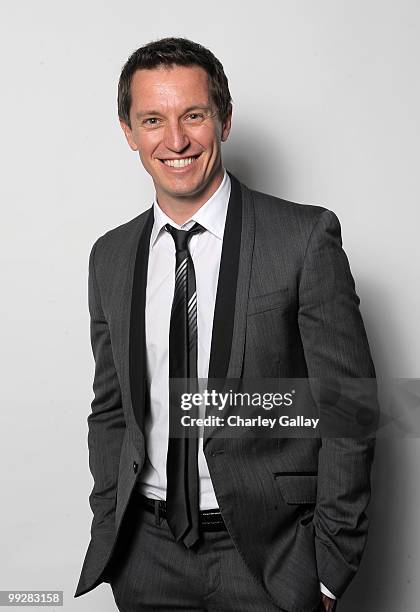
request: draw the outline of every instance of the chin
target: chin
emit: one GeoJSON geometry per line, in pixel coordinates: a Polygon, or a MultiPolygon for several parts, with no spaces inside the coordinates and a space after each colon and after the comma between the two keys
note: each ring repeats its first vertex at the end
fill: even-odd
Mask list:
{"type": "Polygon", "coordinates": [[[169,185],[162,184],[162,186],[168,194],[175,195],[183,196],[193,195],[202,190],[205,186],[205,182],[195,180],[197,181],[189,181],[184,184],[175,182],[169,185]]]}
{"type": "Polygon", "coordinates": [[[196,189],[186,188],[184,189],[181,188],[177,189],[167,189],[166,192],[170,195],[174,197],[178,197],[182,196],[186,197],[195,195],[196,194],[198,190],[196,189]]]}

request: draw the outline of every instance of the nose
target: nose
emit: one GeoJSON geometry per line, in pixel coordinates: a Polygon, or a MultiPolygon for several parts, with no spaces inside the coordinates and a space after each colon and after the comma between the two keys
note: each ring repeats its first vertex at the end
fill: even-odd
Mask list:
{"type": "Polygon", "coordinates": [[[178,153],[182,151],[189,146],[190,142],[188,136],[183,127],[178,121],[173,122],[168,122],[165,128],[164,139],[164,143],[167,148],[173,151],[178,153]]]}

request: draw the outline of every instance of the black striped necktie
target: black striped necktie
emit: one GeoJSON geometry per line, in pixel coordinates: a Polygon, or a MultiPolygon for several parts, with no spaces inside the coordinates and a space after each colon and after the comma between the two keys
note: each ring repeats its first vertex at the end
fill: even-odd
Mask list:
{"type": "Polygon", "coordinates": [[[189,231],[179,230],[168,224],[164,227],[174,239],[176,252],[175,285],[171,314],[169,340],[169,379],[176,379],[175,392],[170,383],[169,406],[169,429],[170,433],[167,456],[167,484],[166,507],[168,524],[176,540],[182,540],[187,547],[192,547],[199,537],[199,486],[198,463],[198,436],[196,431],[182,427],[180,432],[179,422],[181,417],[180,393],[195,391],[192,387],[197,376],[197,307],[195,274],[193,262],[187,245],[192,235],[204,231],[203,227],[196,223],[189,231]],[[179,431],[175,438],[170,432],[179,431]],[[180,386],[180,379],[185,380],[180,386]]]}

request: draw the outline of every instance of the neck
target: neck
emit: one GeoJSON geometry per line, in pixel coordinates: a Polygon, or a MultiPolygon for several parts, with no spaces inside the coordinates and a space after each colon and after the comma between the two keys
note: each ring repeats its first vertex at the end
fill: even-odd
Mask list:
{"type": "Polygon", "coordinates": [[[205,187],[199,193],[189,196],[172,196],[167,193],[157,189],[156,194],[159,206],[163,212],[177,224],[181,225],[189,219],[209,200],[219,187],[223,179],[225,169],[221,166],[205,187]]]}

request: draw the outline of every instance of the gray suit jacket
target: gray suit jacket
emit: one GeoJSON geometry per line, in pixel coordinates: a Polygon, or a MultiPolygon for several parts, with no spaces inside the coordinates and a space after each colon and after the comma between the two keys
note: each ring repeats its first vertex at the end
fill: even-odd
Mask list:
{"type": "MultiPolygon", "coordinates": [[[[340,225],[333,212],[320,207],[292,203],[247,188],[230,173],[232,185],[225,230],[213,328],[209,376],[234,378],[336,378],[374,378],[375,374],[348,262],[341,245],[340,225]]],[[[310,612],[319,606],[319,580],[340,597],[358,569],[367,536],[368,522],[366,511],[370,495],[370,472],[375,447],[372,439],[224,439],[204,437],[204,451],[221,513],[236,546],[249,568],[278,606],[291,612],[310,612]]],[[[89,462],[95,485],[89,498],[93,514],[90,542],[75,595],[80,596],[105,581],[131,495],[145,462],[144,420],[147,403],[144,312],[149,239],[153,223],[153,207],[134,219],[104,234],[94,243],[89,260],[89,307],[91,318],[91,342],[95,360],[94,397],[88,421],[89,462]]]]}

